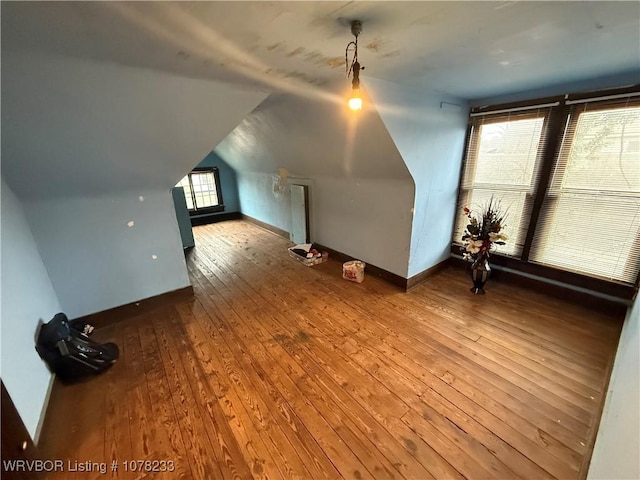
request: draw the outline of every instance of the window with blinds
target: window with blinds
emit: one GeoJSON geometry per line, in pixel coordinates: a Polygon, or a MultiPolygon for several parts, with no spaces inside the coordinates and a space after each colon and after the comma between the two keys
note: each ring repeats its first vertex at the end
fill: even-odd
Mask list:
{"type": "Polygon", "coordinates": [[[640,99],[637,95],[598,101],[566,101],[570,106],[569,115],[561,145],[557,154],[549,185],[541,209],[529,257],[530,261],[588,275],[630,284],[635,284],[640,267],[640,99]]]}
{"type": "Polygon", "coordinates": [[[498,246],[496,252],[520,258],[526,237],[533,203],[539,179],[541,160],[545,142],[545,137],[551,106],[547,106],[523,111],[506,111],[483,114],[472,114],[471,128],[461,181],[453,241],[459,244],[468,220],[462,212],[463,207],[468,207],[472,210],[480,211],[492,197],[499,202],[503,210],[507,211],[506,224],[503,231],[510,239],[504,246],[498,246]]]}

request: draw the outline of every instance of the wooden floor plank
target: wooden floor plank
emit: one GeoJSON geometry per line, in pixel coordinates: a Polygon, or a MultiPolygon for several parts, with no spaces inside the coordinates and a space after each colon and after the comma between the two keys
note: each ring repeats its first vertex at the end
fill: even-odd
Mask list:
{"type": "MultiPolygon", "coordinates": [[[[336,383],[344,388],[348,386],[344,376],[349,376],[348,390],[360,399],[360,403],[356,404],[348,395],[333,396],[335,401],[353,414],[361,408],[367,411],[369,415],[380,420],[381,415],[377,411],[385,408],[388,413],[381,418],[388,419],[385,426],[392,432],[398,443],[391,441],[384,441],[384,432],[373,431],[370,423],[364,427],[364,431],[372,434],[380,448],[395,465],[402,470],[407,468],[407,464],[402,460],[410,454],[424,458],[432,472],[439,477],[445,476],[452,479],[456,474],[446,462],[434,451],[422,442],[418,436],[398,420],[406,410],[406,406],[399,405],[400,412],[391,405],[386,404],[384,400],[376,399],[373,393],[365,393],[367,388],[365,384],[358,384],[354,382],[355,376],[343,373],[342,376],[331,369],[327,362],[323,363],[324,369],[316,365],[322,353],[322,349],[314,349],[313,354],[305,348],[306,342],[310,340],[304,331],[299,331],[294,335],[281,335],[284,348],[291,348],[291,344],[296,344],[302,351],[295,351],[292,355],[303,355],[303,359],[306,370],[314,375],[320,382],[336,383]],[[390,423],[394,424],[396,428],[389,428],[390,423]],[[378,406],[371,406],[374,401],[378,406]],[[297,343],[298,338],[303,341],[297,343]],[[412,447],[407,449],[407,444],[412,447]]],[[[267,303],[261,302],[262,311],[271,311],[276,322],[278,317],[277,311],[269,308],[267,303]]],[[[415,471],[408,474],[412,477],[423,477],[429,474],[424,470],[419,472],[415,471]]],[[[218,264],[218,273],[222,275],[233,275],[230,270],[224,270],[218,264]]],[[[279,325],[283,332],[287,331],[288,326],[285,321],[280,320],[279,325]]],[[[329,388],[330,392],[344,393],[338,388],[329,388]]],[[[239,283],[235,285],[240,289],[248,287],[239,283]]],[[[363,418],[362,413],[355,418],[363,418]]],[[[343,357],[340,361],[349,361],[343,357]]],[[[332,350],[327,344],[326,349],[332,350]]],[[[210,275],[215,275],[212,271],[210,275]]]]}
{"type": "MultiPolygon", "coordinates": [[[[358,475],[363,475],[363,469],[369,471],[378,478],[394,478],[394,466],[390,463],[376,451],[358,440],[362,433],[348,418],[341,409],[331,408],[322,408],[332,405],[334,400],[324,395],[317,384],[309,384],[310,364],[306,363],[307,359],[299,356],[299,352],[288,350],[289,345],[283,341],[287,338],[286,331],[277,327],[272,322],[270,332],[275,333],[273,337],[279,347],[273,350],[282,352],[279,358],[283,363],[287,363],[290,374],[294,375],[293,379],[305,393],[309,397],[316,400],[313,404],[341,438],[353,448],[353,452],[363,464],[359,467],[356,463],[351,472],[358,472],[358,475]]],[[[254,316],[243,303],[236,301],[233,309],[241,316],[254,316]]],[[[347,473],[348,478],[355,473],[347,473]]],[[[263,314],[261,320],[268,317],[263,314]]],[[[258,321],[252,326],[256,328],[258,321]]],[[[264,309],[260,313],[265,314],[264,309]]]]}
{"type": "MultiPolygon", "coordinates": [[[[250,407],[249,413],[255,427],[265,439],[265,445],[272,457],[276,458],[283,478],[308,478],[310,474],[299,454],[293,447],[285,432],[288,423],[279,421],[272,414],[277,408],[267,395],[260,395],[261,390],[256,389],[254,384],[251,380],[254,376],[251,368],[246,368],[237,361],[221,334],[207,335],[203,332],[201,323],[208,324],[208,316],[197,302],[193,317],[181,315],[182,318],[193,318],[193,322],[186,322],[193,327],[192,333],[194,340],[207,342],[211,347],[211,358],[215,367],[226,374],[230,380],[237,397],[244,405],[250,407]]],[[[235,337],[232,342],[238,342],[235,337]]]]}
{"type": "MultiPolygon", "coordinates": [[[[399,479],[474,478],[573,479],[584,478],[622,320],[509,284],[492,281],[484,297],[469,294],[469,278],[463,270],[447,269],[406,293],[368,274],[361,285],[342,280],[340,264],[334,261],[308,268],[287,256],[289,241],[244,221],[229,221],[195,228],[196,247],[188,254],[187,263],[196,298],[179,302],[99,330],[94,337],[120,344],[121,359],[110,371],[77,385],[55,384],[40,443],[44,456],[69,460],[122,461],[135,459],[174,460],[177,471],[168,474],[109,472],[108,478],[279,479],[395,478],[399,479]]],[[[102,473],[63,473],[48,478],[104,479],[102,473]]]]}
{"type": "MultiPolygon", "coordinates": [[[[521,367],[518,372],[514,372],[508,359],[501,357],[490,358],[482,353],[492,356],[486,349],[479,353],[476,344],[463,337],[432,327],[428,327],[429,345],[438,350],[446,357],[456,359],[464,365],[471,363],[483,368],[476,369],[475,374],[481,377],[484,381],[492,383],[499,387],[503,387],[523,401],[529,403],[532,397],[539,397],[539,393],[543,391],[547,393],[541,401],[549,405],[541,408],[539,413],[546,414],[547,410],[555,412],[553,417],[560,418],[577,430],[588,427],[588,413],[581,407],[590,400],[572,394],[559,384],[557,388],[549,389],[530,378],[532,373],[521,367]]],[[[355,309],[360,312],[360,316],[370,317],[376,311],[384,314],[384,320],[380,319],[373,320],[387,330],[389,334],[399,339],[403,339],[405,343],[422,343],[426,337],[415,334],[412,329],[412,325],[398,321],[393,324],[393,310],[373,300],[367,304],[351,304],[355,309]]],[[[336,286],[331,286],[336,295],[336,286]]],[[[543,380],[537,377],[538,382],[543,380]]]]}
{"type": "Polygon", "coordinates": [[[153,435],[152,450],[145,459],[156,460],[170,459],[174,462],[175,470],[171,472],[154,472],[154,476],[158,478],[192,478],[191,468],[187,459],[182,435],[179,429],[174,428],[177,421],[176,412],[173,402],[165,401],[172,395],[169,386],[151,319],[149,318],[139,328],[142,352],[143,367],[151,404],[150,413],[156,428],[153,435]]]}
{"type": "Polygon", "coordinates": [[[470,318],[465,315],[461,315],[451,306],[455,303],[449,300],[445,305],[440,301],[431,300],[425,295],[417,296],[410,293],[406,298],[415,300],[401,302],[389,301],[398,309],[402,309],[404,315],[417,321],[419,326],[424,311],[437,316],[440,324],[461,334],[465,334],[469,338],[482,344],[489,343],[494,351],[504,353],[508,355],[536,361],[538,365],[562,374],[581,385],[596,389],[600,387],[599,383],[600,377],[598,370],[588,368],[576,362],[575,354],[570,358],[564,357],[545,347],[548,343],[543,344],[532,343],[530,339],[526,341],[512,332],[498,327],[502,326],[496,320],[494,324],[485,322],[488,316],[484,314],[470,318]]]}
{"type": "MultiPolygon", "coordinates": [[[[527,318],[523,318],[519,309],[512,306],[509,310],[511,314],[508,318],[495,314],[495,304],[485,305],[486,299],[474,302],[469,298],[461,298],[452,302],[452,290],[443,288],[435,284],[432,289],[418,288],[428,296],[434,296],[450,305],[453,309],[473,314],[472,318],[477,321],[484,322],[498,329],[506,330],[523,336],[533,343],[543,343],[545,347],[562,354],[579,362],[586,361],[590,365],[597,365],[601,366],[606,364],[606,353],[597,348],[592,347],[601,343],[596,341],[587,349],[581,339],[572,334],[559,335],[562,331],[563,322],[557,321],[559,329],[555,329],[552,322],[544,322],[544,315],[540,311],[540,304],[531,302],[531,307],[527,311],[527,318]]],[[[609,333],[608,322],[601,322],[598,327],[594,329],[594,334],[600,341],[610,337],[609,333]]],[[[445,276],[461,288],[465,287],[465,282],[459,277],[452,276],[453,272],[443,272],[445,276]]],[[[564,320],[569,321],[569,315],[564,320]]],[[[582,322],[576,318],[575,322],[582,322]]],[[[591,314],[598,316],[597,312],[591,314]]]]}
{"type": "MultiPolygon", "coordinates": [[[[504,372],[500,365],[487,359],[475,354],[473,350],[465,349],[457,342],[449,341],[437,330],[430,327],[430,333],[428,337],[417,338],[411,331],[411,326],[406,324],[399,325],[394,329],[378,321],[389,335],[388,340],[392,337],[401,342],[401,350],[408,348],[415,350],[418,355],[428,353],[429,349],[439,351],[442,357],[456,359],[457,364],[462,363],[464,368],[468,368],[467,364],[471,362],[483,368],[477,369],[474,373],[482,376],[483,381],[492,383],[520,399],[525,403],[531,404],[539,389],[538,385],[528,379],[525,375],[515,376],[510,371],[504,372]]],[[[568,425],[577,431],[588,428],[584,421],[585,415],[580,409],[576,409],[574,404],[564,402],[562,398],[557,398],[558,392],[554,391],[551,395],[544,397],[544,403],[551,404],[540,409],[539,413],[545,415],[554,420],[560,418],[568,425]]],[[[361,316],[371,317],[372,312],[376,311],[374,306],[361,308],[359,305],[355,307],[360,310],[364,310],[361,316]]],[[[389,326],[393,320],[393,311],[387,310],[384,317],[389,326]]],[[[527,373],[523,369],[522,373],[527,373]]]]}
{"type": "MultiPolygon", "coordinates": [[[[193,476],[199,478],[236,478],[235,472],[223,468],[225,455],[215,440],[215,433],[212,429],[206,428],[207,420],[202,408],[194,395],[191,384],[182,366],[179,352],[171,340],[172,335],[165,324],[153,321],[154,329],[168,385],[168,392],[171,396],[176,413],[176,421],[182,434],[186,454],[193,476]]],[[[169,311],[164,314],[170,317],[178,315],[173,312],[169,311]]]]}
{"type": "MultiPolygon", "coordinates": [[[[331,408],[331,404],[322,399],[318,402],[314,402],[315,398],[300,380],[304,378],[305,373],[300,368],[288,355],[275,340],[271,334],[263,335],[260,328],[254,328],[245,334],[243,328],[243,309],[238,313],[224,300],[223,295],[212,295],[210,299],[206,295],[200,296],[200,301],[206,306],[209,311],[218,310],[227,324],[232,326],[247,345],[251,347],[253,356],[259,360],[263,369],[270,375],[270,379],[281,395],[290,404],[334,465],[340,465],[339,471],[343,473],[348,478],[360,475],[367,471],[365,467],[334,429],[331,422],[322,414],[325,408],[331,408]]],[[[359,445],[351,445],[355,450],[360,449],[359,445]]],[[[197,272],[193,272],[194,278],[197,282],[197,272]]],[[[343,435],[347,435],[348,431],[343,430],[343,435]]],[[[250,322],[252,314],[248,315],[250,322]]],[[[221,288],[220,293],[225,292],[221,288]]]]}
{"type": "MultiPolygon", "coordinates": [[[[564,428],[562,425],[556,425],[557,417],[554,413],[553,415],[549,414],[549,419],[553,418],[547,422],[546,430],[551,430],[552,432],[559,431],[562,433],[564,428]]],[[[519,402],[515,402],[520,412],[527,412],[527,410],[522,408],[523,403],[519,402]]],[[[575,439],[571,439],[571,445],[579,444],[579,440],[573,441],[575,439]]],[[[451,355],[451,352],[445,351],[443,355],[451,355]]],[[[388,315],[384,318],[390,319],[391,311],[388,315]]],[[[410,348],[411,345],[405,344],[405,348],[410,348]]],[[[353,322],[357,322],[357,319],[354,318],[353,322]]],[[[570,421],[571,419],[569,418],[564,421],[570,421]]],[[[446,366],[443,372],[446,371],[446,366]]],[[[527,392],[522,392],[523,395],[527,392]]],[[[536,418],[535,414],[533,418],[536,418]]]]}
{"type": "Polygon", "coordinates": [[[132,321],[123,328],[124,361],[127,367],[125,371],[127,389],[130,396],[129,407],[130,405],[129,417],[131,437],[131,448],[132,459],[145,460],[152,450],[153,434],[150,429],[155,425],[149,413],[150,399],[144,374],[140,341],[137,324],[132,321]]]}
{"type": "MultiPolygon", "coordinates": [[[[541,444],[545,445],[547,445],[543,443],[542,438],[541,440],[536,432],[535,438],[534,436],[535,439],[540,441],[541,444]]],[[[555,424],[552,424],[552,426],[555,426],[555,424]]]]}
{"type": "MultiPolygon", "coordinates": [[[[553,419],[554,423],[557,419],[556,415],[550,415],[549,419],[550,418],[553,418],[554,420],[553,419]]],[[[567,420],[570,422],[571,421],[570,417],[569,419],[566,419],[564,419],[565,423],[567,423],[567,420]]],[[[560,425],[558,425],[558,427],[561,431],[562,430],[562,426],[560,425]]],[[[552,423],[551,425],[551,429],[554,429],[555,427],[552,423]]],[[[576,444],[579,442],[575,442],[576,444]]]]}
{"type": "MultiPolygon", "coordinates": [[[[129,420],[129,402],[126,382],[120,381],[120,377],[127,374],[123,370],[127,367],[125,362],[119,361],[105,374],[106,390],[109,394],[105,396],[107,404],[105,413],[106,417],[105,434],[105,458],[109,465],[114,461],[119,461],[123,459],[133,459],[131,441],[131,434],[129,420]]],[[[124,333],[122,324],[116,324],[104,330],[110,330],[110,337],[120,348],[120,355],[124,357],[124,333]]],[[[108,478],[124,478],[125,474],[112,471],[109,467],[108,478]]]]}
{"type": "Polygon", "coordinates": [[[216,395],[213,388],[220,389],[219,385],[213,385],[213,381],[199,362],[194,352],[195,346],[188,342],[186,329],[177,314],[154,319],[154,327],[169,346],[169,350],[175,352],[174,358],[182,364],[178,372],[184,372],[179,381],[190,386],[208,437],[212,446],[217,455],[218,465],[224,479],[242,479],[252,477],[251,470],[251,460],[247,461],[238,439],[235,437],[216,395]]]}
{"type": "MultiPolygon", "coordinates": [[[[540,436],[536,434],[533,438],[534,438],[539,441],[544,445],[548,445],[549,441],[549,437],[545,440],[541,438],[540,437],[540,436]]],[[[563,452],[567,452],[567,449],[562,446],[563,445],[558,444],[556,449],[552,451],[556,451],[557,454],[559,450],[560,451],[563,452]]],[[[570,452],[568,452],[569,458],[570,458],[574,455],[570,452]]],[[[551,424],[551,427],[554,428],[557,426],[555,424],[551,424]]]]}
{"type": "MultiPolygon", "coordinates": [[[[338,478],[340,475],[304,425],[297,416],[295,411],[282,395],[280,395],[275,386],[270,380],[267,373],[244,343],[240,337],[230,335],[229,329],[223,328],[221,315],[214,306],[206,312],[198,301],[189,306],[185,305],[178,306],[182,309],[190,308],[194,317],[204,323],[203,329],[209,333],[213,329],[219,332],[221,336],[225,338],[227,346],[237,362],[243,366],[245,371],[251,378],[256,392],[262,392],[267,395],[265,400],[269,405],[269,411],[278,418],[273,419],[282,426],[292,446],[297,449],[297,454],[304,460],[310,476],[317,478],[338,478]]],[[[189,314],[183,310],[183,318],[189,314]]]]}

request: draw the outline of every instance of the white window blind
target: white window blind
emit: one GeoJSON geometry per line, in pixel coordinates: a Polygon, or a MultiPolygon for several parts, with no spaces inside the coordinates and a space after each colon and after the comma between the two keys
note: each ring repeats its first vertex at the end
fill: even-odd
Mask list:
{"type": "Polygon", "coordinates": [[[640,100],[637,96],[596,102],[575,103],[571,107],[569,118],[536,229],[529,260],[534,262],[605,279],[634,285],[640,266],[640,100]]]}
{"type": "Polygon", "coordinates": [[[545,143],[545,134],[551,107],[546,106],[522,112],[504,111],[497,113],[473,116],[471,130],[460,187],[457,215],[453,241],[459,244],[468,220],[461,210],[466,206],[479,212],[491,197],[500,202],[502,209],[509,212],[503,232],[510,238],[505,245],[497,247],[497,252],[519,258],[523,249],[536,190],[539,179],[542,153],[545,143]]]}

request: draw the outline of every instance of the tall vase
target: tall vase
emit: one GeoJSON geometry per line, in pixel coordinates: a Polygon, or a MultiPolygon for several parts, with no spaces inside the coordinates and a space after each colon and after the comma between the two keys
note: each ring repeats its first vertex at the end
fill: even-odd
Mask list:
{"type": "Polygon", "coordinates": [[[471,266],[471,278],[473,282],[473,287],[469,290],[475,294],[485,294],[484,288],[483,288],[491,273],[491,269],[489,262],[488,255],[482,255],[477,258],[471,266]]]}

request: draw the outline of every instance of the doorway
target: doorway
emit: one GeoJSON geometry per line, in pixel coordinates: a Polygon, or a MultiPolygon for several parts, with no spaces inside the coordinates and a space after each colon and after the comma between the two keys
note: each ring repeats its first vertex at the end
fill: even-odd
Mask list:
{"type": "Polygon", "coordinates": [[[291,220],[291,225],[290,240],[296,244],[310,243],[309,198],[309,189],[308,185],[290,184],[291,220]]]}

